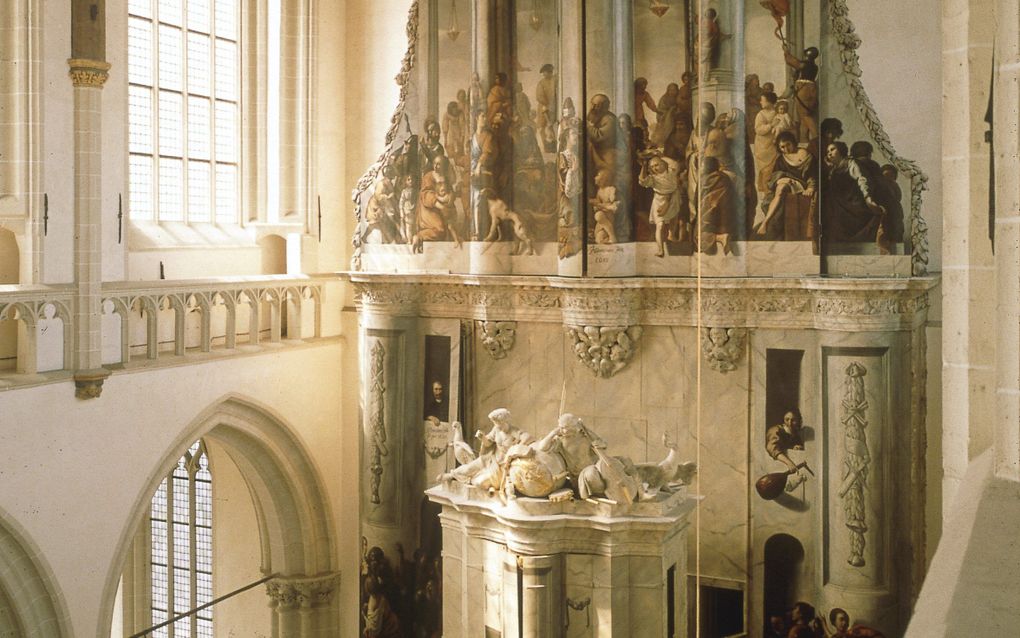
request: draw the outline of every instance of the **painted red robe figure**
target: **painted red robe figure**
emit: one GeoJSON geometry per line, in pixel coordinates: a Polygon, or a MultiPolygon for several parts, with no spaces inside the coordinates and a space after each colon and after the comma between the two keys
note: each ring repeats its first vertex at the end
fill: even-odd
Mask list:
{"type": "Polygon", "coordinates": [[[779,27],[782,28],[784,20],[789,14],[790,10],[790,4],[789,0],[760,0],[760,5],[768,11],[776,21],[779,27]]]}

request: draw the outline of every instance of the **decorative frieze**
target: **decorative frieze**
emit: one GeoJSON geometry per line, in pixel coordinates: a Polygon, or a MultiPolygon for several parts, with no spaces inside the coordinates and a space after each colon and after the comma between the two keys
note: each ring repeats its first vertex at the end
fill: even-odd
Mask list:
{"type": "Polygon", "coordinates": [[[919,325],[930,305],[929,291],[935,279],[912,279],[824,280],[814,279],[734,280],[658,279],[652,283],[644,279],[580,280],[551,277],[482,278],[453,275],[406,276],[351,273],[357,302],[360,308],[397,316],[462,317],[483,321],[502,320],[549,322],[571,326],[668,325],[687,326],[720,325],[744,328],[815,329],[854,331],[911,329],[919,325]]]}

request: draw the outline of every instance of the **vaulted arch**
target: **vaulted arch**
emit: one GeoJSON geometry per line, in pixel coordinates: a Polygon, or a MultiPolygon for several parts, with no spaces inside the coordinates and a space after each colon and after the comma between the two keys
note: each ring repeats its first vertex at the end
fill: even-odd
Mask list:
{"type": "MultiPolygon", "coordinates": [[[[267,576],[277,574],[277,579],[271,582],[269,589],[276,617],[273,621],[273,636],[297,635],[288,630],[296,620],[297,611],[283,590],[310,587],[324,595],[317,598],[324,615],[328,615],[337,562],[331,519],[323,485],[307,453],[288,425],[269,409],[239,395],[227,395],[199,415],[180,435],[173,446],[153,468],[150,477],[137,499],[132,517],[122,536],[117,564],[113,565],[107,579],[103,600],[104,609],[97,635],[109,635],[117,588],[133,538],[147,513],[151,496],[169,468],[193,442],[201,438],[214,442],[225,451],[238,468],[251,493],[259,529],[262,573],[267,576]]],[[[324,635],[331,635],[323,624],[324,635]]]]}
{"type": "Polygon", "coordinates": [[[63,638],[72,636],[69,617],[62,595],[56,585],[51,572],[42,555],[16,521],[5,512],[0,509],[0,635],[12,635],[27,638],[63,638]]]}

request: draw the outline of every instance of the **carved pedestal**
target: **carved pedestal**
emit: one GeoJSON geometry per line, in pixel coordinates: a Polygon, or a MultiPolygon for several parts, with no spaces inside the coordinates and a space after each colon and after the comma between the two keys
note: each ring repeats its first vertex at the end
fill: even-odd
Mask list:
{"type": "Polygon", "coordinates": [[[506,505],[471,487],[449,482],[426,491],[430,499],[443,507],[443,635],[447,638],[474,636],[667,636],[670,628],[681,628],[686,619],[686,531],[694,502],[682,490],[658,501],[638,503],[626,507],[603,501],[553,503],[543,499],[519,498],[506,505]]]}

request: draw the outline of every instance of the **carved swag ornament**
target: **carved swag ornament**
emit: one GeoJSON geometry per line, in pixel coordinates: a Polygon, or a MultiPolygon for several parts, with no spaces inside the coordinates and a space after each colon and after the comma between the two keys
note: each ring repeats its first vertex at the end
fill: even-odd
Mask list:
{"type": "Polygon", "coordinates": [[[567,327],[567,336],[573,340],[572,348],[578,359],[598,377],[608,378],[613,376],[628,364],[636,351],[638,342],[642,334],[641,326],[623,327],[610,327],[584,326],[582,327],[567,327]]]}

